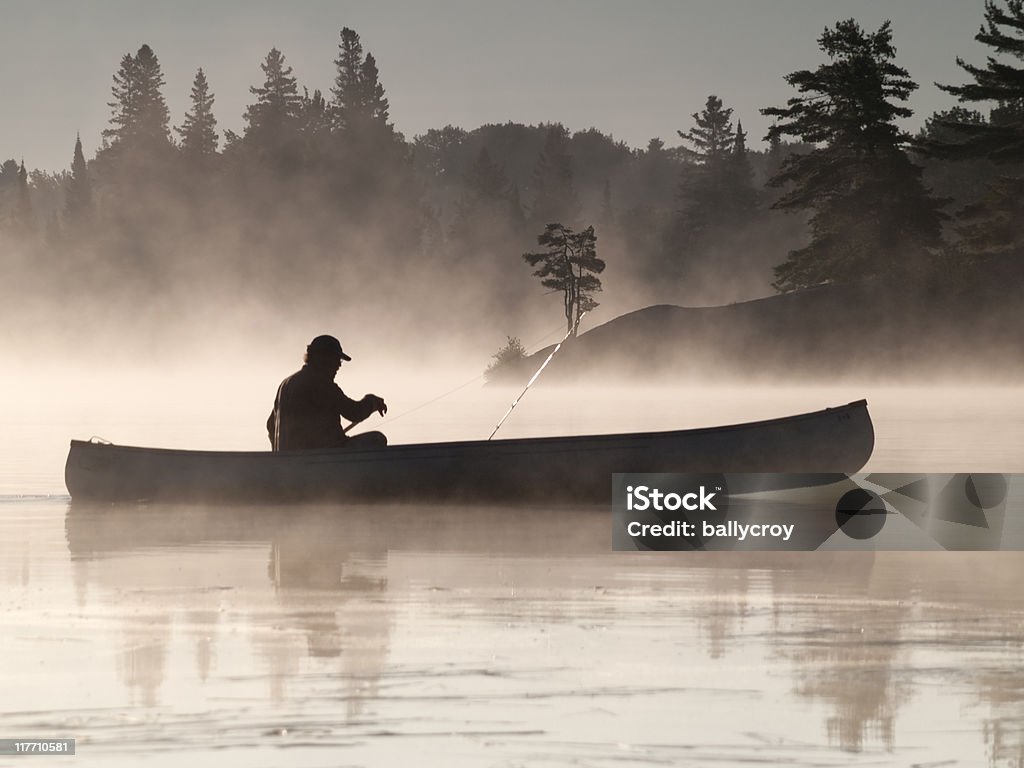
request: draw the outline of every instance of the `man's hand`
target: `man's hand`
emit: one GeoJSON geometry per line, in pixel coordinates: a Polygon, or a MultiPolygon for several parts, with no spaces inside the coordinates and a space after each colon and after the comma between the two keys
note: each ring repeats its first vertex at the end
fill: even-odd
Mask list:
{"type": "Polygon", "coordinates": [[[369,394],[364,398],[372,405],[373,410],[377,411],[379,415],[384,416],[387,412],[387,406],[385,402],[380,396],[369,394]]]}

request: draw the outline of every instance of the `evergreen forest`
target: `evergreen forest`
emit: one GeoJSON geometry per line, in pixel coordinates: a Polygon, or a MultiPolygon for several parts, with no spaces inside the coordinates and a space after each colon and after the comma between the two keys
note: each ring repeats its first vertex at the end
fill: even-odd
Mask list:
{"type": "Polygon", "coordinates": [[[240,134],[218,127],[217,87],[197,61],[187,113],[171,115],[158,52],[145,44],[121,57],[112,73],[109,122],[99,147],[85,147],[72,129],[68,136],[68,170],[36,171],[18,147],[1,146],[0,255],[7,315],[30,319],[61,313],[117,324],[145,310],[167,321],[192,316],[213,319],[239,305],[276,317],[332,312],[340,306],[366,310],[371,322],[402,316],[411,329],[430,324],[432,334],[473,325],[499,341],[527,326],[578,322],[580,314],[616,296],[618,306],[720,304],[834,284],[878,279],[919,293],[971,274],[992,260],[1021,258],[1024,226],[1024,0],[988,0],[976,39],[991,51],[988,60],[959,60],[961,81],[941,84],[953,106],[925,118],[919,133],[904,132],[908,98],[928,73],[910,73],[899,64],[898,30],[839,20],[818,38],[822,64],[782,73],[792,95],[785,104],[728,104],[712,91],[702,104],[680,105],[681,122],[642,147],[631,147],[594,127],[574,131],[559,123],[437,127],[410,138],[396,131],[378,63],[357,32],[345,27],[323,60],[334,86],[311,92],[294,74],[285,52],[274,48],[252,66],[252,84],[240,134]],[[750,136],[743,119],[761,112],[773,121],[767,136],[750,136]]]}

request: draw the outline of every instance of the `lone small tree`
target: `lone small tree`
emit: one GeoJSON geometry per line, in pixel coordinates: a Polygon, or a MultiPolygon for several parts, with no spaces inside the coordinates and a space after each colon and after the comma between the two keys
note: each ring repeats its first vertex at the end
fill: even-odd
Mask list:
{"type": "Polygon", "coordinates": [[[523,258],[532,267],[541,266],[532,273],[540,279],[543,286],[552,290],[562,292],[568,334],[576,335],[580,318],[584,313],[599,306],[592,296],[602,290],[601,281],[597,276],[605,269],[605,262],[597,257],[594,227],[590,226],[579,232],[575,232],[559,223],[550,223],[538,238],[538,243],[547,250],[523,254],[523,258]]]}

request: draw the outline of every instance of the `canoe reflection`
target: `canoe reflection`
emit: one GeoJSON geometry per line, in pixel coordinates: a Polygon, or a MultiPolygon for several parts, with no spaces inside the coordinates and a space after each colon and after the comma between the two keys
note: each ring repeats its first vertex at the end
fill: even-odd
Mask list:
{"type": "MultiPolygon", "coordinates": [[[[289,680],[301,674],[303,658],[337,661],[335,670],[349,718],[359,716],[366,700],[373,697],[387,657],[393,621],[393,603],[387,600],[389,555],[401,551],[520,556],[565,552],[597,554],[609,551],[609,520],[592,509],[547,511],[480,507],[285,506],[273,507],[152,505],[70,505],[64,524],[81,605],[90,589],[113,590],[119,597],[142,605],[124,614],[118,672],[138,705],[158,704],[174,629],[167,614],[183,599],[190,605],[183,624],[193,639],[197,676],[205,681],[217,663],[219,645],[225,645],[223,635],[242,622],[255,652],[267,669],[271,700],[285,700],[289,680]],[[260,598],[268,585],[272,588],[272,605],[260,598]],[[233,607],[240,593],[245,597],[240,616],[233,607]],[[291,641],[297,634],[305,639],[301,652],[291,641]],[[258,570],[252,566],[261,552],[264,565],[258,570]]],[[[403,572],[403,581],[416,575],[403,572]]]]}
{"type": "Polygon", "coordinates": [[[338,587],[338,563],[359,553],[379,558],[392,549],[514,554],[607,553],[610,548],[611,518],[603,508],[583,507],[534,508],[486,506],[347,505],[225,506],[132,504],[98,505],[73,503],[65,520],[69,549],[73,557],[155,547],[173,547],[215,542],[265,542],[288,546],[284,565],[296,585],[338,587]]]}

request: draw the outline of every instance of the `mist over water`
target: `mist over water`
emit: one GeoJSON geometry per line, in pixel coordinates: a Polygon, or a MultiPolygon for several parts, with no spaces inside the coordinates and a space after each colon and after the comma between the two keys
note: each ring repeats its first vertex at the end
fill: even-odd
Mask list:
{"type": "MultiPolygon", "coordinates": [[[[219,41],[218,57],[249,57],[246,86],[195,71],[188,114],[170,114],[158,53],[141,39],[135,52],[110,51],[112,115],[100,146],[70,141],[77,118],[65,115],[70,172],[42,173],[20,147],[0,147],[0,273],[2,280],[0,503],[0,667],[3,737],[77,738],[80,765],[547,765],[1024,765],[1024,556],[1017,552],[612,553],[609,509],[439,503],[427,498],[400,505],[83,504],[70,501],[62,475],[70,438],[189,450],[268,451],[265,423],[280,380],[297,370],[313,336],[335,334],[351,358],[336,379],[349,396],[382,395],[390,411],[354,429],[384,431],[392,445],[486,439],[553,344],[589,309],[574,337],[503,425],[496,438],[627,433],[711,427],[789,416],[866,399],[876,435],[868,472],[1024,472],[1024,409],[1019,190],[990,158],[925,156],[900,126],[914,81],[897,63],[905,29],[862,27],[851,18],[820,37],[816,55],[840,68],[791,73],[832,116],[830,136],[767,104],[703,94],[647,145],[629,146],[600,128],[550,122],[434,126],[410,138],[396,128],[385,83],[402,57],[375,59],[381,32],[349,29],[314,54],[319,68],[296,73],[267,35],[252,27],[244,47],[219,41]],[[741,127],[756,115],[783,117],[764,144],[741,127]],[[939,211],[968,205],[990,217],[967,229],[939,211]],[[514,361],[487,384],[484,370],[502,348],[514,361]],[[246,100],[244,115],[219,111],[246,100]]],[[[958,139],[952,116],[1001,143],[1020,130],[1020,103],[1001,92],[991,114],[937,113],[923,124],[928,141],[958,139]]],[[[699,33],[747,71],[752,61],[716,29],[699,33]]],[[[571,100],[555,55],[540,58],[551,84],[571,100]]],[[[402,46],[473,67],[465,51],[406,45],[402,46]]],[[[186,55],[172,33],[159,56],[186,55]]]]}
{"type": "MultiPolygon", "coordinates": [[[[1024,471],[1024,400],[1020,386],[962,385],[899,386],[865,382],[744,386],[741,382],[705,384],[606,380],[603,385],[569,385],[540,376],[495,436],[501,438],[655,431],[718,426],[803,413],[866,398],[875,427],[876,445],[867,470],[895,472],[1024,471]]],[[[119,444],[202,450],[269,450],[265,424],[279,380],[301,367],[301,346],[275,358],[260,349],[247,356],[226,349],[201,366],[170,353],[165,360],[83,367],[72,360],[8,362],[6,392],[18,408],[4,414],[5,430],[9,438],[0,475],[0,494],[64,494],[62,471],[69,440],[99,437],[119,444]]],[[[375,415],[353,431],[382,429],[392,444],[486,439],[522,388],[486,385],[478,361],[433,358],[417,364],[342,340],[355,360],[343,364],[336,381],[353,398],[371,392],[384,396],[390,408],[384,419],[375,415]]]]}

